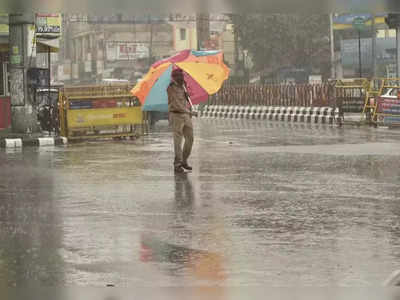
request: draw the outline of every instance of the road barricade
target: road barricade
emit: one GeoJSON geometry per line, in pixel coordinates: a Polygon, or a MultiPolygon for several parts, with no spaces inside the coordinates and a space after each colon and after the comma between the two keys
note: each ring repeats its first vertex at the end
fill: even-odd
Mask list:
{"type": "Polygon", "coordinates": [[[336,102],[342,113],[362,113],[364,108],[366,99],[368,96],[368,92],[370,89],[370,81],[365,78],[352,78],[350,79],[343,79],[337,80],[335,86],[336,98],[336,102]]]}
{"type": "Polygon", "coordinates": [[[380,95],[376,100],[376,108],[374,118],[378,125],[389,126],[389,127],[400,126],[400,78],[384,78],[382,85],[380,95]],[[385,93],[392,89],[394,93],[393,97],[384,97],[385,93]]]}
{"type": "Polygon", "coordinates": [[[133,97],[130,92],[132,86],[117,84],[119,85],[66,87],[60,90],[59,102],[61,135],[71,139],[82,139],[108,137],[115,137],[134,136],[139,134],[143,134],[146,129],[146,121],[142,112],[140,104],[137,98],[133,97]]]}

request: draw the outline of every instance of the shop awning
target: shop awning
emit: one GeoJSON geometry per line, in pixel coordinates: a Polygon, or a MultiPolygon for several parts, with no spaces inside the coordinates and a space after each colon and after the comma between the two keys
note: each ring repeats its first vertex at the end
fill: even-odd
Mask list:
{"type": "Polygon", "coordinates": [[[37,53],[48,53],[49,51],[49,47],[51,53],[55,53],[59,52],[60,45],[60,41],[59,38],[53,39],[48,39],[38,38],[37,41],[37,53]]]}

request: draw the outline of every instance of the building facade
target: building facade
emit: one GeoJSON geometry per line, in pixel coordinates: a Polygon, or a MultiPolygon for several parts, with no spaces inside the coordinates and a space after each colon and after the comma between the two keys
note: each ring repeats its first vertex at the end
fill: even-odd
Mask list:
{"type": "MultiPolygon", "coordinates": [[[[91,84],[100,83],[106,79],[125,80],[134,82],[143,75],[154,61],[167,57],[176,52],[175,38],[182,31],[160,18],[144,18],[132,17],[128,18],[109,16],[111,17],[96,17],[72,15],[65,17],[64,36],[55,68],[57,71],[54,75],[57,81],[67,84],[91,84]]],[[[192,33],[188,30],[185,34],[189,42],[192,33]]],[[[180,39],[179,47],[186,46],[180,39]]]]}

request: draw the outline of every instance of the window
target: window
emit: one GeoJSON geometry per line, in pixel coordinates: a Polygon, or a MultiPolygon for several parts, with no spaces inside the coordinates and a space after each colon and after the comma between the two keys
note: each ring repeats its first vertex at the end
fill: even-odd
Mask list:
{"type": "Polygon", "coordinates": [[[186,29],[185,28],[181,28],[180,31],[180,39],[183,40],[181,41],[186,40],[186,29]]]}

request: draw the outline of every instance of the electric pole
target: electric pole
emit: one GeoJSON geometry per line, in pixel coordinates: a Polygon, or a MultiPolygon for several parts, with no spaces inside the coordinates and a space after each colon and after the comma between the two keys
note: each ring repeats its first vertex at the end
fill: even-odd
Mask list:
{"type": "Polygon", "coordinates": [[[151,18],[151,17],[149,14],[148,20],[150,36],[149,39],[149,62],[148,60],[149,68],[150,68],[153,62],[153,50],[152,52],[153,44],[153,24],[151,18]]]}
{"type": "Polygon", "coordinates": [[[372,29],[371,27],[372,33],[372,76],[374,79],[377,75],[377,61],[376,52],[377,44],[376,33],[375,14],[372,14],[372,29]]]}
{"type": "Polygon", "coordinates": [[[27,79],[27,70],[26,66],[29,61],[28,54],[29,53],[28,48],[31,47],[31,41],[29,41],[29,31],[31,26],[34,25],[34,15],[29,13],[9,14],[9,31],[10,83],[11,109],[11,119],[12,131],[15,133],[28,133],[37,132],[40,130],[37,122],[37,115],[35,110],[28,95],[27,79]]]}
{"type": "Polygon", "coordinates": [[[198,43],[198,50],[204,50],[205,46],[205,42],[209,40],[210,36],[210,18],[208,13],[197,13],[196,18],[197,37],[198,43]]]}
{"type": "Polygon", "coordinates": [[[331,79],[335,79],[336,77],[336,69],[335,60],[334,41],[334,30],[333,17],[333,13],[331,13],[330,16],[330,42],[331,60],[331,79]]]}

